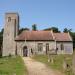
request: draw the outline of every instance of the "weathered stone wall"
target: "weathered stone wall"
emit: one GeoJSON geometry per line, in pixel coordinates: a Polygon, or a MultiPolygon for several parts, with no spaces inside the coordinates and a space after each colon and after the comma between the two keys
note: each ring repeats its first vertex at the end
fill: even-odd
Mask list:
{"type": "Polygon", "coordinates": [[[27,41],[25,44],[25,41],[18,41],[17,44],[17,51],[18,55],[23,56],[23,47],[26,46],[27,46],[28,50],[28,56],[32,55],[31,54],[31,47],[33,49],[33,53],[36,54],[45,54],[46,52],[46,43],[49,43],[49,49],[56,49],[56,45],[54,41],[27,41]],[[38,49],[38,43],[42,43],[43,45],[43,51],[39,52],[38,49]]]}
{"type": "Polygon", "coordinates": [[[7,56],[11,54],[11,55],[15,55],[16,46],[16,42],[14,41],[15,37],[18,35],[19,25],[18,27],[19,23],[18,25],[19,21],[18,23],[19,19],[18,21],[19,17],[18,19],[18,14],[14,13],[6,13],[5,18],[4,32],[3,35],[3,49],[2,56],[7,56]],[[9,21],[8,22],[8,20],[9,20],[9,21]]]}
{"type": "Polygon", "coordinates": [[[72,42],[57,42],[57,44],[58,52],[56,53],[61,54],[73,54],[73,43],[72,42]],[[64,48],[64,50],[61,50],[61,43],[63,44],[64,48]]]}

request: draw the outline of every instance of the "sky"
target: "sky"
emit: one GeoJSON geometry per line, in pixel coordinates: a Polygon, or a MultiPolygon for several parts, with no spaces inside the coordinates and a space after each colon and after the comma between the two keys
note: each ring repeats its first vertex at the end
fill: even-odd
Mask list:
{"type": "Polygon", "coordinates": [[[10,12],[15,12],[19,13],[20,19],[20,28],[24,27],[24,28],[26,27],[31,29],[33,24],[37,24],[37,29],[40,30],[50,27],[58,27],[60,31],[63,31],[64,28],[72,29],[72,31],[75,31],[75,0],[0,0],[0,30],[4,27],[5,13],[10,12]]]}

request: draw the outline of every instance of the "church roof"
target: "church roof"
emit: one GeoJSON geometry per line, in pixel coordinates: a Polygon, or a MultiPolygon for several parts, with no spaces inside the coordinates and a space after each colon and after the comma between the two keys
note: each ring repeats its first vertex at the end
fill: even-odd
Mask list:
{"type": "Polygon", "coordinates": [[[69,33],[53,33],[54,36],[56,41],[72,41],[72,39],[69,33]]]}
{"type": "Polygon", "coordinates": [[[51,32],[52,31],[24,31],[18,36],[17,36],[15,40],[19,41],[17,40],[23,41],[24,40],[28,40],[32,41],[32,40],[36,41],[37,40],[38,41],[43,40],[41,41],[53,40],[53,38],[51,32]]]}
{"type": "Polygon", "coordinates": [[[23,31],[22,33],[17,36],[15,40],[18,41],[25,41],[23,40],[30,41],[47,41],[51,40],[62,41],[72,41],[72,39],[70,35],[68,34],[70,33],[54,33],[51,31],[23,31]]]}

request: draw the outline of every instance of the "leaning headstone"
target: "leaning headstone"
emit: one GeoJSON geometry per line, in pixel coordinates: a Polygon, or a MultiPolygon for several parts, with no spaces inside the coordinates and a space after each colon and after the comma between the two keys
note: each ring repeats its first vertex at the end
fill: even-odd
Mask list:
{"type": "Polygon", "coordinates": [[[48,57],[48,62],[54,63],[54,60],[52,56],[50,55],[49,59],[48,57]]]}
{"type": "Polygon", "coordinates": [[[55,50],[52,49],[48,51],[48,62],[54,63],[54,58],[53,57],[55,54],[55,50]]]}
{"type": "Polygon", "coordinates": [[[48,62],[50,62],[50,59],[48,59],[48,62]]]}
{"type": "Polygon", "coordinates": [[[67,63],[67,60],[64,60],[63,65],[63,71],[68,75],[73,75],[72,69],[70,64],[67,63]]]}
{"type": "Polygon", "coordinates": [[[63,62],[63,70],[66,70],[67,68],[67,64],[65,60],[63,62]]]}

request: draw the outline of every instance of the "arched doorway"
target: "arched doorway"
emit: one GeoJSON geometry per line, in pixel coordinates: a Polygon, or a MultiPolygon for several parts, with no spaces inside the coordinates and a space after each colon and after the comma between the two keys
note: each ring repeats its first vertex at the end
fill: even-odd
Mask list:
{"type": "Polygon", "coordinates": [[[23,56],[27,57],[28,51],[27,46],[24,46],[23,49],[23,56]]]}

